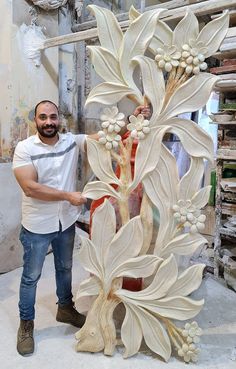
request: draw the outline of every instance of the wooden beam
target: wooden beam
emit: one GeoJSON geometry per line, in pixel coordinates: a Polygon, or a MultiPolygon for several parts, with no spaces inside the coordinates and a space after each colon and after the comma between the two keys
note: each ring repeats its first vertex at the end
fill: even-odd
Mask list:
{"type": "Polygon", "coordinates": [[[185,15],[186,9],[189,8],[198,16],[214,13],[219,12],[226,9],[235,8],[236,4],[235,0],[209,0],[207,1],[193,4],[188,6],[184,6],[179,9],[172,9],[167,11],[160,15],[160,19],[167,21],[175,20],[181,18],[185,15]]]}
{"type": "MultiPolygon", "coordinates": [[[[201,1],[201,3],[195,3],[190,5],[164,11],[159,18],[165,21],[177,20],[183,17],[187,8],[189,8],[197,15],[202,15],[209,14],[222,11],[222,10],[231,8],[236,7],[236,0],[208,0],[204,1],[201,1]]],[[[40,47],[41,50],[61,45],[66,44],[97,38],[97,28],[87,30],[60,36],[45,40],[45,41],[42,47],[40,47]]],[[[129,22],[128,20],[120,22],[120,25],[123,30],[127,29],[129,22]]],[[[156,9],[156,5],[148,8],[156,9]]]]}
{"type": "MultiPolygon", "coordinates": [[[[185,6],[189,6],[190,4],[201,3],[202,3],[208,0],[174,0],[166,2],[161,3],[159,3],[153,6],[149,6],[145,8],[145,11],[154,9],[158,9],[161,8],[170,10],[171,9],[179,8],[185,6]]],[[[96,20],[92,20],[81,23],[73,25],[72,27],[72,31],[75,32],[82,31],[88,29],[95,28],[96,26],[96,20]]],[[[129,15],[128,12],[124,12],[126,13],[121,13],[116,15],[117,20],[120,22],[124,21],[129,19],[129,15]]]]}

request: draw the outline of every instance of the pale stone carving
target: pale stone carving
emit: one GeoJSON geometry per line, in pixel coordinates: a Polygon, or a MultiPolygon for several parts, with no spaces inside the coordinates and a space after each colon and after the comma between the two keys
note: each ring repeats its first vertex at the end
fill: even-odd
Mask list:
{"type": "Polygon", "coordinates": [[[22,48],[26,58],[32,60],[32,61],[37,68],[41,65],[41,49],[44,42],[46,38],[42,30],[42,27],[38,26],[34,24],[27,26],[24,24],[22,24],[19,31],[21,35],[22,43],[22,48]]]}
{"type": "Polygon", "coordinates": [[[78,18],[80,18],[82,14],[83,4],[83,0],[75,0],[75,8],[77,15],[78,18]]]}
{"type": "Polygon", "coordinates": [[[66,4],[68,0],[30,0],[32,1],[34,5],[36,5],[45,10],[53,10],[65,5],[67,5],[66,4]]]}
{"type": "Polygon", "coordinates": [[[99,103],[107,106],[102,115],[98,142],[88,138],[87,145],[89,162],[98,180],[85,185],[83,195],[94,200],[106,195],[116,200],[123,226],[116,233],[116,215],[113,207],[107,199],[94,213],[90,240],[83,238],[80,254],[81,263],[92,276],[80,284],[76,304],[79,311],[88,311],[85,325],[76,334],[78,351],[88,351],[95,352],[103,350],[105,355],[112,355],[117,344],[116,331],[113,319],[113,311],[118,304],[124,303],[126,313],[121,329],[121,340],[125,348],[123,356],[128,357],[137,353],[143,338],[150,349],[168,361],[173,346],[185,362],[196,361],[199,350],[196,346],[202,331],[196,322],[189,322],[182,328],[176,326],[172,320],[182,321],[194,318],[202,308],[204,300],[196,301],[187,296],[201,285],[204,264],[194,265],[180,273],[175,255],[190,255],[206,240],[198,232],[204,228],[205,217],[200,210],[208,201],[210,186],[199,189],[204,170],[203,159],[213,160],[213,147],[211,139],[199,126],[190,120],[178,118],[178,114],[199,110],[206,102],[218,78],[205,72],[205,58],[215,52],[226,34],[229,20],[227,13],[206,25],[199,33],[198,20],[189,10],[173,32],[164,22],[157,20],[161,11],[148,11],[141,15],[132,7],[130,11],[130,25],[124,36],[114,15],[109,10],[94,6],[88,6],[97,19],[99,40],[102,46],[90,46],[92,61],[96,71],[104,81],[90,92],[86,103],[99,103]],[[130,133],[124,145],[119,134],[124,125],[124,116],[114,105],[126,96],[138,104],[151,104],[153,113],[149,121],[141,115],[137,117],[131,116],[126,126],[130,133]],[[189,171],[180,180],[175,159],[162,142],[166,131],[178,136],[191,159],[189,171]],[[144,192],[140,215],[131,219],[128,202],[130,194],[142,181],[144,192]],[[124,277],[151,277],[151,283],[138,293],[122,289],[122,279],[124,277]],[[151,206],[156,207],[161,217],[153,254],[146,255],[152,236],[152,213],[151,206]],[[135,138],[139,141],[135,157],[135,169],[132,177],[130,160],[132,145],[135,138]],[[134,83],[133,73],[137,66],[141,72],[143,93],[134,83]],[[112,166],[112,159],[120,166],[120,177],[116,176],[112,166]],[[147,48],[154,54],[154,59],[145,56],[147,48]],[[88,304],[88,295],[92,297],[88,304]]]}

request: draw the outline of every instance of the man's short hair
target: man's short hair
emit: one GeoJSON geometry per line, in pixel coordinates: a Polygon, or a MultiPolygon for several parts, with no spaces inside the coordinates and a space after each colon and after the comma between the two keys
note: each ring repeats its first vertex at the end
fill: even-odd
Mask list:
{"type": "Polygon", "coordinates": [[[57,105],[53,102],[49,100],[43,100],[38,103],[37,104],[34,109],[34,115],[36,118],[37,110],[37,109],[40,104],[49,103],[55,106],[57,110],[57,111],[59,115],[59,110],[57,105]]]}

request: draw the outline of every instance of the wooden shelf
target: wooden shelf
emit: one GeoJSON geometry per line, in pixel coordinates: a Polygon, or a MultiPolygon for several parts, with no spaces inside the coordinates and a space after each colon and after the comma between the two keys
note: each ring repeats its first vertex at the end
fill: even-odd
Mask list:
{"type": "Polygon", "coordinates": [[[235,231],[225,227],[221,227],[220,230],[219,230],[222,235],[230,236],[232,237],[236,237],[236,229],[235,231]]]}
{"type": "MultiPolygon", "coordinates": [[[[221,257],[222,249],[224,241],[226,240],[234,243],[236,238],[236,229],[232,229],[232,227],[224,227],[224,224],[229,225],[227,221],[225,222],[226,218],[236,215],[236,192],[234,187],[230,186],[226,187],[227,183],[227,178],[222,178],[224,166],[230,162],[236,164],[236,140],[234,133],[236,130],[236,117],[235,113],[236,109],[230,109],[228,107],[233,105],[234,101],[233,96],[235,96],[236,86],[236,60],[226,60],[222,66],[210,69],[211,72],[221,77],[214,89],[220,93],[221,97],[220,105],[221,111],[230,111],[234,120],[231,120],[223,122],[216,122],[213,120],[212,124],[217,124],[218,138],[218,146],[216,160],[216,207],[215,205],[216,223],[214,241],[214,273],[217,277],[219,274],[219,263],[222,263],[223,267],[225,267],[225,256],[221,257]],[[232,99],[231,103],[226,103],[227,99],[232,99]],[[228,108],[223,108],[224,104],[228,108]]],[[[225,51],[221,51],[212,56],[220,60],[229,59],[236,59],[236,44],[235,46],[236,27],[228,31],[228,40],[225,39],[225,44],[220,47],[225,51]]],[[[235,183],[233,180],[231,183],[235,183]]],[[[214,120],[215,116],[212,117],[214,120]]],[[[220,119],[219,115],[217,118],[220,119]]]]}
{"type": "Polygon", "coordinates": [[[236,157],[234,156],[230,157],[232,156],[226,156],[219,154],[221,155],[217,155],[216,159],[219,160],[232,161],[236,161],[236,157]]]}
{"type": "MultiPolygon", "coordinates": [[[[232,129],[232,126],[235,126],[236,129],[236,121],[219,122],[213,121],[209,123],[213,124],[217,124],[219,126],[231,126],[232,129]]],[[[224,129],[226,128],[228,127],[224,127],[224,129]]]]}
{"type": "Polygon", "coordinates": [[[217,58],[215,59],[222,60],[227,59],[236,58],[236,49],[231,49],[233,50],[230,50],[222,52],[218,52],[212,55],[212,57],[217,58]]]}
{"type": "Polygon", "coordinates": [[[210,72],[213,74],[219,75],[225,73],[236,72],[236,65],[225,65],[227,66],[222,66],[218,67],[210,68],[210,72]]]}
{"type": "Polygon", "coordinates": [[[217,150],[217,154],[216,158],[219,160],[231,161],[235,161],[236,159],[236,150],[230,149],[224,149],[220,148],[217,150]]]}
{"type": "Polygon", "coordinates": [[[227,202],[222,202],[222,214],[229,215],[233,216],[234,215],[236,214],[236,204],[226,203],[227,202]]]}

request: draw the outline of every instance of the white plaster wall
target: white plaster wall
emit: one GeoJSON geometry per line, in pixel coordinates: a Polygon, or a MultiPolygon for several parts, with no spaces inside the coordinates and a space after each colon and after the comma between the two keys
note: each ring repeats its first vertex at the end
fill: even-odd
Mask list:
{"type": "Polygon", "coordinates": [[[0,212],[0,273],[4,273],[17,267],[22,264],[22,248],[19,240],[20,220],[21,192],[12,172],[12,163],[2,163],[0,166],[0,205],[1,203],[0,212]]]}
{"type": "MultiPolygon", "coordinates": [[[[59,74],[60,78],[59,89],[59,102],[60,110],[64,117],[64,124],[67,130],[78,133],[77,101],[78,97],[77,92],[77,62],[76,43],[71,44],[67,44],[59,46],[59,74]]],[[[62,35],[71,33],[72,18],[72,14],[68,11],[69,12],[59,12],[59,33],[62,35]]]]}
{"type": "MultiPolygon", "coordinates": [[[[16,143],[34,132],[34,127],[32,110],[36,103],[43,99],[49,99],[58,102],[58,48],[50,48],[43,54],[41,67],[35,67],[31,60],[28,60],[22,49],[22,35],[20,32],[20,28],[23,23],[29,26],[36,14],[29,13],[30,3],[25,0],[0,0],[0,32],[1,36],[0,43],[0,99],[1,103],[0,114],[0,273],[6,272],[19,266],[22,264],[22,252],[18,237],[20,227],[21,209],[21,192],[18,185],[15,180],[11,169],[12,163],[12,157],[16,143]]],[[[47,13],[40,11],[37,17],[37,23],[42,29],[46,37],[58,36],[58,11],[47,13]]]]}
{"type": "Polygon", "coordinates": [[[0,43],[0,86],[1,84],[0,93],[1,108],[0,111],[0,157],[9,157],[8,143],[10,138],[10,133],[9,124],[11,120],[11,107],[10,109],[11,95],[12,84],[11,77],[11,67],[10,63],[11,57],[11,14],[12,6],[11,1],[7,0],[2,0],[0,3],[0,32],[1,36],[0,43]]]}

